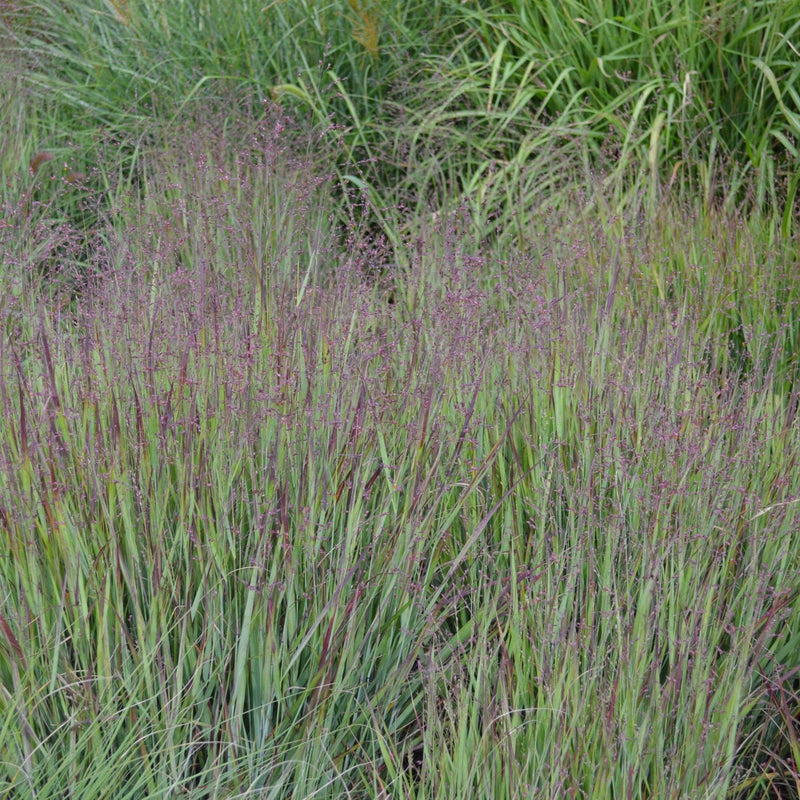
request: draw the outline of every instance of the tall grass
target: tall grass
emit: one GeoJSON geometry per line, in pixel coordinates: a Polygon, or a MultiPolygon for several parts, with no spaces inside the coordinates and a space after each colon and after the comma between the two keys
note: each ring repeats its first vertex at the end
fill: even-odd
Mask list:
{"type": "MultiPolygon", "coordinates": [[[[0,313],[0,796],[12,798],[621,798],[759,798],[797,795],[800,622],[798,618],[798,253],[792,210],[737,207],[736,186],[762,191],[748,161],[714,129],[727,202],[714,203],[682,169],[651,172],[650,153],[690,162],[700,145],[656,120],[670,105],[609,106],[619,127],[606,143],[596,134],[605,80],[585,75],[584,111],[533,92],[537,80],[510,57],[545,32],[559,48],[546,70],[603,44],[608,76],[616,41],[635,24],[673,33],[666,6],[591,22],[584,7],[572,40],[555,23],[579,7],[562,3],[543,21],[506,2],[479,13],[470,4],[425,6],[441,19],[433,35],[420,7],[369,3],[236,5],[131,2],[73,7],[44,2],[17,7],[4,40],[0,313]],[[285,112],[288,97],[313,110],[313,126],[285,112]]],[[[742,48],[769,29],[776,53],[791,42],[791,6],[764,24],[731,19],[742,48]]],[[[653,63],[666,65],[659,37],[653,63]]]]}
{"type": "Polygon", "coordinates": [[[794,85],[798,72],[795,43],[800,23],[797,11],[791,4],[766,2],[681,3],[657,2],[640,5],[573,1],[562,3],[501,3],[464,10],[463,37],[455,65],[464,91],[453,97],[457,108],[488,112],[497,109],[498,133],[535,116],[560,128],[575,122],[588,128],[588,148],[595,163],[609,162],[612,179],[632,166],[644,170],[654,193],[685,180],[701,189],[706,202],[734,202],[748,175],[752,175],[757,204],[776,199],[781,166],[797,158],[796,138],[800,125],[800,105],[794,85]]]}
{"type": "Polygon", "coordinates": [[[154,113],[181,129],[195,108],[214,104],[230,111],[258,109],[264,99],[277,99],[338,141],[337,180],[363,186],[373,202],[374,226],[398,246],[407,226],[398,206],[420,213],[441,210],[454,195],[471,204],[476,223],[500,236],[514,230],[514,214],[536,212],[531,198],[559,194],[570,180],[604,180],[617,207],[644,202],[651,208],[671,193],[699,197],[708,206],[784,209],[784,236],[794,229],[800,102],[797,91],[799,13],[795,4],[765,0],[675,3],[667,0],[638,5],[573,1],[555,3],[397,3],[390,0],[337,0],[235,5],[215,2],[154,4],[146,0],[67,5],[41,0],[9,16],[8,27],[29,64],[29,83],[46,103],[51,117],[49,151],[81,149],[82,173],[99,167],[99,190],[135,183],[139,154],[159,144],[146,123],[154,113]],[[96,142],[111,139],[122,161],[99,163],[96,142]]]}
{"type": "Polygon", "coordinates": [[[285,120],[274,113],[257,122],[249,147],[233,151],[213,116],[202,135],[146,159],[147,203],[134,192],[109,221],[77,295],[40,271],[34,256],[3,246],[1,504],[7,556],[1,561],[2,791],[8,797],[564,797],[753,797],[793,784],[798,644],[796,581],[798,542],[796,383],[797,290],[791,274],[796,252],[769,221],[737,226],[692,209],[648,223],[554,209],[530,248],[500,254],[473,236],[469,209],[425,223],[407,266],[369,273],[379,254],[354,219],[349,241],[336,241],[329,182],[284,143],[285,120]]]}

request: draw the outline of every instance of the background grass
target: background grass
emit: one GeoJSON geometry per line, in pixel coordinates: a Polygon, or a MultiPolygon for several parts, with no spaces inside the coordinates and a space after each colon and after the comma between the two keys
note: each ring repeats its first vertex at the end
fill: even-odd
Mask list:
{"type": "Polygon", "coordinates": [[[485,229],[521,235],[510,218],[514,209],[529,215],[535,198],[562,191],[569,161],[582,182],[606,180],[615,205],[658,203],[675,187],[711,206],[788,209],[783,232],[788,233],[797,186],[797,137],[800,130],[797,38],[800,14],[795,4],[771,0],[676,3],[664,0],[635,7],[611,2],[507,3],[483,4],[445,0],[422,4],[375,0],[334,0],[231,5],[210,0],[192,4],[125,0],[70,5],[46,1],[9,6],[7,26],[29,65],[32,89],[49,110],[49,151],[76,162],[70,169],[98,174],[98,185],[105,193],[136,183],[141,153],[162,144],[149,125],[155,115],[177,136],[197,109],[217,104],[230,120],[270,98],[296,110],[336,141],[337,180],[351,176],[373,199],[374,225],[397,246],[409,221],[401,208],[430,213],[460,195],[485,229]],[[110,162],[102,147],[116,151],[110,162]]]}
{"type": "Polygon", "coordinates": [[[640,11],[597,4],[374,3],[23,3],[3,5],[0,267],[0,518],[5,546],[0,565],[0,796],[12,798],[463,797],[774,798],[797,795],[800,630],[798,616],[798,313],[796,210],[796,9],[786,3],[652,3],[640,11]]]}

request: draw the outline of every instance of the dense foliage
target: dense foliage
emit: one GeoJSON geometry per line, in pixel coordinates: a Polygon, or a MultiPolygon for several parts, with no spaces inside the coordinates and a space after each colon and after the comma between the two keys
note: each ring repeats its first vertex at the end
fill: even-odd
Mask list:
{"type": "Polygon", "coordinates": [[[776,798],[800,795],[800,570],[799,285],[796,199],[800,6],[783,2],[403,2],[41,1],[0,5],[0,531],[0,798],[114,798],[776,798]]]}

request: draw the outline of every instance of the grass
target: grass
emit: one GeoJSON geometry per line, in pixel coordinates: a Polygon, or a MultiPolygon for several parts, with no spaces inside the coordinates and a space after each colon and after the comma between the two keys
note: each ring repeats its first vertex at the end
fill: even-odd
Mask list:
{"type": "Polygon", "coordinates": [[[481,226],[506,239],[516,233],[511,211],[533,214],[539,196],[560,196],[565,184],[603,179],[618,211],[630,203],[653,206],[679,188],[681,195],[698,195],[708,207],[786,210],[784,235],[790,230],[797,187],[797,139],[800,129],[797,45],[800,15],[794,4],[767,0],[678,3],[662,0],[631,9],[612,2],[540,3],[534,11],[517,2],[483,4],[445,0],[422,4],[380,0],[305,0],[299,3],[241,4],[233,9],[217,0],[154,5],[148,0],[83,3],[74,8],[43,0],[6,11],[12,49],[22,50],[29,74],[28,87],[48,110],[49,150],[77,162],[70,169],[96,176],[97,191],[113,193],[137,183],[142,154],[163,144],[150,125],[154,115],[176,136],[187,116],[213,105],[256,113],[264,100],[276,100],[327,132],[334,149],[340,202],[347,206],[347,181],[364,188],[372,201],[373,225],[399,250],[409,221],[401,206],[420,216],[455,198],[467,203],[481,226]],[[118,151],[115,159],[102,158],[97,145],[110,141],[118,151]]]}
{"type": "MultiPolygon", "coordinates": [[[[678,22],[657,2],[636,17],[565,3],[538,20],[510,2],[481,13],[471,4],[276,4],[222,15],[217,4],[84,4],[76,10],[45,2],[16,7],[3,43],[0,262],[0,514],[6,554],[0,561],[0,798],[68,798],[777,798],[797,795],[800,622],[798,618],[798,250],[792,190],[764,190],[752,153],[777,176],[786,165],[757,132],[735,137],[767,123],[791,144],[791,84],[779,68],[794,31],[792,14],[722,16],[713,56],[766,57],[752,42],[764,33],[783,102],[746,123],[706,118],[722,162],[674,127],[667,83],[653,108],[635,94],[611,107],[604,81],[646,28],[660,44],[678,22]],[[530,41],[554,54],[536,75],[519,61],[530,41]],[[537,95],[538,80],[564,86],[573,101],[537,95]],[[602,45],[604,68],[583,76],[602,45]]],[[[678,28],[687,54],[708,53],[708,32],[678,28]]],[[[655,47],[647,81],[666,69],[667,54],[655,47]]]]}

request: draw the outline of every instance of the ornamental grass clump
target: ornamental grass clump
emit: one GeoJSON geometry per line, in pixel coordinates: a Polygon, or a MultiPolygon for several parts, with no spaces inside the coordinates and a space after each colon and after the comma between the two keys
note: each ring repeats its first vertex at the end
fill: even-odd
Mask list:
{"type": "MultiPolygon", "coordinates": [[[[518,798],[748,798],[797,792],[798,620],[798,246],[784,213],[743,215],[692,193],[667,192],[654,204],[644,183],[627,184],[629,203],[559,141],[522,166],[502,205],[494,190],[456,196],[447,187],[470,183],[435,145],[419,163],[441,190],[436,202],[375,204],[376,195],[330,134],[353,135],[335,124],[315,131],[271,102],[230,112],[237,93],[167,116],[154,99],[174,84],[153,79],[154,117],[99,131],[80,191],[63,177],[65,158],[83,150],[53,147],[61,133],[47,95],[12,93],[13,73],[0,72],[11,123],[0,145],[4,174],[0,263],[0,796],[27,798],[518,798]]],[[[97,18],[64,13],[61,23],[119,27],[102,43],[123,57],[137,4],[113,3],[97,18]]],[[[113,82],[99,108],[122,108],[113,82]]],[[[388,23],[376,41],[379,52],[391,38],[388,23]]],[[[179,3],[163,14],[190,13],[179,3]]]]}
{"type": "Polygon", "coordinates": [[[331,212],[328,177],[284,143],[288,120],[269,114],[233,149],[213,121],[197,128],[188,145],[149,156],[145,199],[137,191],[107,220],[97,269],[66,302],[35,266],[4,250],[3,280],[11,287],[27,264],[26,291],[3,294],[1,506],[8,555],[1,564],[3,790],[20,797],[113,797],[416,796],[741,796],[790,782],[797,636],[796,360],[797,290],[791,278],[792,248],[762,227],[732,226],[691,207],[641,226],[636,219],[603,217],[601,197],[583,217],[569,204],[550,210],[530,248],[499,256],[475,234],[468,206],[420,223],[403,268],[386,259],[378,277],[362,261],[379,247],[356,217],[343,229],[331,212]]]}

